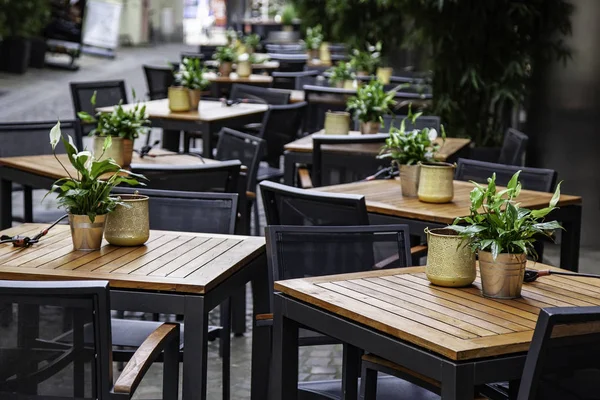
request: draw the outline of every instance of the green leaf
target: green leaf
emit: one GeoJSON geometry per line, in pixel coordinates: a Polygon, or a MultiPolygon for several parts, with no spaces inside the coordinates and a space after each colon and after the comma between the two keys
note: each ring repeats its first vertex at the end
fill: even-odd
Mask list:
{"type": "Polygon", "coordinates": [[[551,222],[546,222],[534,224],[533,228],[541,230],[549,230],[562,229],[562,227],[559,222],[555,221],[549,221],[551,222]]]}
{"type": "Polygon", "coordinates": [[[493,260],[496,260],[498,255],[501,251],[501,248],[498,241],[497,240],[493,240],[491,244],[491,249],[493,260]]]}
{"type": "Polygon", "coordinates": [[[512,189],[512,190],[516,189],[518,183],[518,179],[521,172],[521,170],[519,170],[513,175],[507,185],[507,189],[512,189]]]}

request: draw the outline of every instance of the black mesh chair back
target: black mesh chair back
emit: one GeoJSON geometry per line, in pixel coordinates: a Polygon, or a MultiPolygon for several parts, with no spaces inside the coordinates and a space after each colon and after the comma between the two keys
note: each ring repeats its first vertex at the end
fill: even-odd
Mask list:
{"type": "Polygon", "coordinates": [[[264,158],[271,166],[279,168],[280,162],[280,158],[283,154],[284,150],[284,145],[297,139],[302,129],[302,123],[306,111],[307,103],[303,102],[278,106],[270,106],[268,111],[264,115],[261,128],[260,137],[266,141],[266,155],[264,158]]]}
{"type": "MultiPolygon", "coordinates": [[[[405,130],[407,131],[415,129],[433,128],[440,132],[440,117],[436,116],[421,116],[413,123],[409,119],[405,120],[405,130]]],[[[385,133],[389,132],[391,127],[399,128],[403,119],[406,118],[406,115],[385,115],[383,118],[383,122],[380,128],[379,132],[385,133]]],[[[360,123],[356,118],[354,121],[355,130],[360,130],[360,123]]]]}
{"type": "Polygon", "coordinates": [[[306,51],[302,44],[266,44],[266,50],[268,53],[291,54],[299,54],[304,55],[306,51]]]}
{"type": "Polygon", "coordinates": [[[112,194],[133,194],[137,192],[141,195],[149,196],[150,229],[186,232],[192,232],[222,234],[234,234],[237,212],[238,194],[228,193],[186,192],[180,191],[121,188],[115,188],[112,194]]]}
{"type": "Polygon", "coordinates": [[[214,45],[201,45],[199,48],[199,52],[204,58],[204,60],[208,60],[212,59],[212,57],[218,46],[214,45]]]}
{"type": "Polygon", "coordinates": [[[369,221],[364,196],[345,194],[334,194],[300,189],[268,181],[264,181],[259,184],[263,202],[267,225],[299,225],[322,226],[368,225],[369,221]]]}
{"type": "Polygon", "coordinates": [[[600,334],[598,328],[600,324],[600,307],[578,307],[548,308],[540,310],[537,323],[529,349],[524,367],[518,394],[518,400],[566,400],[597,399],[600,392],[600,369],[598,363],[600,356],[600,334]]]}
{"type": "Polygon", "coordinates": [[[517,165],[521,166],[524,165],[526,151],[528,139],[528,136],[521,132],[510,127],[505,134],[505,135],[498,162],[502,164],[513,165],[517,165]]]}
{"type": "Polygon", "coordinates": [[[255,103],[262,103],[274,105],[284,105],[289,103],[290,93],[275,91],[270,89],[257,86],[238,84],[233,84],[230,95],[230,100],[244,100],[255,103]]]}
{"type": "Polygon", "coordinates": [[[143,67],[148,89],[148,96],[150,100],[163,99],[168,97],[168,88],[174,83],[173,68],[169,67],[156,67],[145,65],[143,67]]]}
{"type": "Polygon", "coordinates": [[[260,138],[227,128],[223,128],[219,134],[219,139],[216,148],[216,154],[215,158],[222,161],[233,160],[239,160],[247,169],[247,186],[246,190],[253,192],[256,190],[256,184],[259,165],[264,152],[265,141],[260,138]]]}
{"type": "MultiPolygon", "coordinates": [[[[122,79],[115,81],[104,81],[86,82],[70,83],[70,87],[75,116],[78,120],[77,113],[83,111],[93,115],[96,113],[95,108],[112,106],[116,105],[121,101],[128,104],[128,99],[125,87],[125,83],[122,79]],[[96,93],[96,106],[92,105],[90,101],[95,91],[96,93]]],[[[82,124],[83,133],[86,135],[95,127],[91,124],[82,124]]]]}
{"type": "MultiPolygon", "coordinates": [[[[12,122],[0,124],[0,157],[8,157],[34,155],[43,155],[52,154],[52,149],[49,139],[49,132],[55,125],[57,121],[41,121],[39,122],[12,122]]],[[[64,135],[70,135],[73,139],[76,146],[79,150],[83,149],[81,128],[78,120],[61,121],[61,130],[64,135]]],[[[66,153],[61,140],[56,148],[56,153],[66,153]]]]}
{"type": "Polygon", "coordinates": [[[320,72],[316,70],[305,70],[307,71],[295,72],[286,72],[274,71],[271,75],[273,78],[273,87],[276,88],[292,90],[302,90],[303,85],[314,85],[320,72]]]}
{"type": "Polygon", "coordinates": [[[281,72],[299,72],[303,71],[305,66],[307,62],[307,58],[306,54],[302,53],[295,54],[277,53],[273,53],[269,52],[269,58],[273,61],[277,61],[280,65],[278,70],[281,72]]]}
{"type": "Polygon", "coordinates": [[[472,181],[483,184],[487,183],[487,178],[491,177],[493,173],[496,173],[496,184],[500,186],[506,186],[512,177],[517,171],[521,170],[520,179],[523,189],[545,192],[554,192],[557,180],[557,174],[556,170],[515,166],[458,158],[457,167],[455,173],[455,179],[463,181],[472,181]]]}
{"type": "Polygon", "coordinates": [[[234,193],[238,193],[238,184],[241,162],[237,160],[214,163],[209,163],[197,165],[188,165],[184,166],[176,165],[162,165],[132,164],[131,167],[132,172],[145,175],[150,181],[145,182],[149,189],[201,192],[234,193]]]}
{"type": "Polygon", "coordinates": [[[368,151],[361,152],[357,147],[364,146],[383,145],[389,134],[375,134],[373,135],[313,135],[313,144],[312,181],[314,187],[355,182],[374,174],[380,168],[389,166],[389,159],[377,159],[372,152],[368,151]],[[348,150],[351,145],[353,150],[348,150]]]}
{"type": "Polygon", "coordinates": [[[201,62],[207,59],[210,59],[210,55],[208,58],[204,55],[206,54],[199,53],[187,52],[182,52],[181,55],[181,60],[182,62],[185,58],[192,59],[197,59],[201,61],[201,62]]]}
{"type": "Polygon", "coordinates": [[[402,268],[410,265],[409,231],[407,225],[361,226],[287,226],[271,225],[266,228],[267,251],[268,259],[274,280],[279,280],[357,272],[386,268],[402,268]]]}

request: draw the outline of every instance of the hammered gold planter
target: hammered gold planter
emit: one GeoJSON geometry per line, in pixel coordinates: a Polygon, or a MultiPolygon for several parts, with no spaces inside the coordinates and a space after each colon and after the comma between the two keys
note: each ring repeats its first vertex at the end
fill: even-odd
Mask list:
{"type": "Polygon", "coordinates": [[[236,72],[237,70],[238,77],[243,78],[249,77],[252,73],[252,65],[250,61],[243,61],[237,63],[237,67],[236,72]]]}
{"type": "Polygon", "coordinates": [[[435,285],[447,287],[463,287],[472,284],[476,277],[476,270],[475,255],[464,241],[454,230],[447,228],[439,228],[430,230],[426,227],[425,232],[427,235],[427,256],[426,275],[429,281],[435,285]]]}
{"type": "Polygon", "coordinates": [[[93,151],[94,157],[98,160],[105,160],[111,158],[119,165],[123,167],[128,166],[131,162],[131,154],[133,150],[132,141],[127,141],[127,144],[125,139],[118,137],[112,137],[112,145],[103,152],[103,147],[106,137],[94,136],[93,141],[93,151]],[[127,158],[125,154],[126,150],[130,150],[129,157],[129,162],[126,164],[127,158]]]}
{"type": "Polygon", "coordinates": [[[107,217],[105,232],[105,238],[110,244],[118,246],[138,246],[143,244],[149,239],[149,197],[135,194],[133,195],[120,195],[121,199],[128,206],[119,205],[107,217]]]}
{"type": "Polygon", "coordinates": [[[345,80],[342,87],[345,89],[351,90],[355,90],[358,88],[358,84],[357,81],[353,80],[345,80]]]}
{"type": "Polygon", "coordinates": [[[185,112],[190,110],[190,100],[189,96],[188,89],[184,87],[178,87],[174,86],[168,88],[168,102],[170,111],[175,112],[185,112]]]}
{"type": "Polygon", "coordinates": [[[378,134],[381,126],[381,123],[377,121],[371,121],[369,122],[361,122],[360,125],[360,132],[363,134],[378,134]]]}
{"type": "Polygon", "coordinates": [[[417,197],[419,184],[420,166],[418,165],[400,165],[399,168],[401,188],[402,188],[402,197],[417,197]]]}
{"type": "Polygon", "coordinates": [[[454,193],[454,187],[453,182],[455,165],[448,163],[419,163],[420,167],[420,177],[419,182],[418,197],[420,201],[430,203],[447,203],[452,201],[454,193]]]}
{"type": "Polygon", "coordinates": [[[329,43],[327,42],[323,42],[320,47],[319,50],[319,58],[323,64],[326,64],[331,63],[331,53],[329,47],[329,43]]]}
{"type": "Polygon", "coordinates": [[[392,73],[393,75],[393,69],[388,67],[379,67],[377,70],[376,75],[378,80],[383,84],[390,84],[392,73]]]}
{"type": "Polygon", "coordinates": [[[188,89],[189,100],[190,104],[190,110],[195,111],[199,110],[198,109],[199,104],[201,100],[201,93],[202,93],[200,89],[188,89]]]}
{"type": "Polygon", "coordinates": [[[500,253],[494,261],[491,252],[479,251],[478,256],[483,296],[491,298],[502,299],[512,299],[520,297],[527,259],[525,253],[519,254],[500,253]]]}
{"type": "Polygon", "coordinates": [[[324,127],[324,134],[341,135],[345,135],[349,134],[349,130],[351,118],[349,113],[345,112],[334,112],[328,111],[325,116],[324,127]]]}
{"type": "Polygon", "coordinates": [[[99,250],[101,246],[106,219],[106,215],[97,215],[92,223],[88,215],[74,215],[69,213],[69,221],[73,246],[74,250],[87,251],[99,250]]]}

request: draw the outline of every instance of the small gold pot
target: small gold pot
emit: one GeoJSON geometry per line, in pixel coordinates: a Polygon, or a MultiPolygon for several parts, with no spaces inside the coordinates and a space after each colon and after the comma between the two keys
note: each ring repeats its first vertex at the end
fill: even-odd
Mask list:
{"type": "Polygon", "coordinates": [[[420,166],[417,164],[413,165],[399,165],[400,180],[402,191],[402,197],[417,197],[418,193],[419,182],[420,166]]]}
{"type": "Polygon", "coordinates": [[[342,87],[345,89],[351,90],[355,90],[357,89],[358,85],[357,81],[353,80],[345,80],[342,87]]]}
{"type": "Polygon", "coordinates": [[[382,124],[378,121],[362,122],[361,120],[360,127],[360,132],[363,134],[375,134],[379,133],[380,128],[382,124]]]}
{"type": "Polygon", "coordinates": [[[110,244],[118,246],[138,246],[143,244],[149,239],[149,200],[148,196],[140,195],[136,194],[132,195],[124,195],[119,196],[126,206],[118,205],[112,213],[108,214],[106,223],[105,238],[110,244]]]}
{"type": "Polygon", "coordinates": [[[427,234],[427,256],[426,275],[429,281],[438,286],[451,287],[463,287],[472,284],[476,277],[476,270],[475,255],[465,241],[454,230],[447,228],[438,228],[429,230],[427,227],[424,232],[427,234]]]}
{"type": "Polygon", "coordinates": [[[390,84],[392,73],[393,75],[393,69],[389,67],[379,67],[377,70],[376,75],[378,80],[383,84],[390,84]]]}
{"type": "Polygon", "coordinates": [[[74,250],[88,251],[99,250],[101,246],[104,229],[105,227],[106,215],[97,215],[92,223],[88,215],[74,215],[69,213],[69,221],[73,245],[74,250]]]}
{"type": "Polygon", "coordinates": [[[190,110],[195,111],[197,111],[201,100],[201,93],[202,93],[200,89],[189,89],[188,92],[189,94],[190,110]]]}
{"type": "Polygon", "coordinates": [[[325,116],[324,127],[324,134],[341,135],[345,135],[349,134],[350,119],[350,114],[347,112],[336,112],[328,111],[325,116]]]}
{"type": "Polygon", "coordinates": [[[179,87],[173,86],[168,88],[168,97],[169,109],[173,112],[185,112],[190,110],[190,100],[187,87],[179,87]]]}
{"type": "Polygon", "coordinates": [[[103,154],[103,147],[106,137],[94,136],[93,145],[93,151],[94,157],[98,160],[105,160],[111,158],[120,166],[125,167],[131,163],[131,154],[133,150],[132,141],[126,141],[125,139],[118,137],[112,137],[112,144],[103,154]],[[126,150],[130,150],[129,157],[129,161],[127,164],[126,150]]]}
{"type": "Polygon", "coordinates": [[[420,167],[420,174],[418,194],[418,200],[429,203],[444,203],[451,202],[453,198],[454,192],[453,178],[455,165],[449,163],[436,162],[432,163],[419,163],[420,167]]]}
{"type": "Polygon", "coordinates": [[[219,74],[224,77],[229,77],[229,76],[233,70],[233,67],[232,62],[221,62],[219,66],[219,74]]]}
{"type": "Polygon", "coordinates": [[[329,47],[329,43],[327,42],[322,42],[322,43],[318,51],[319,52],[319,56],[318,56],[322,63],[326,64],[331,63],[331,53],[329,47]]]}
{"type": "Polygon", "coordinates": [[[519,254],[500,253],[494,261],[491,252],[479,251],[478,256],[483,296],[498,299],[512,299],[520,297],[527,259],[525,253],[519,254]]]}
{"type": "Polygon", "coordinates": [[[252,73],[252,65],[250,61],[243,61],[237,63],[237,71],[238,77],[243,78],[249,77],[252,73]]]}

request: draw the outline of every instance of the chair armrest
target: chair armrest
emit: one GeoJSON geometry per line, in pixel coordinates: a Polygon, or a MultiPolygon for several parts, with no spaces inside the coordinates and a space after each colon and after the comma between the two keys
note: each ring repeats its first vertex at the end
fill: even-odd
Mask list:
{"type": "Polygon", "coordinates": [[[268,326],[272,326],[273,324],[273,315],[272,313],[269,313],[265,314],[260,314],[256,315],[255,322],[256,320],[256,326],[259,327],[268,326]]]}
{"type": "Polygon", "coordinates": [[[300,183],[300,187],[306,189],[313,188],[313,184],[308,169],[305,167],[302,167],[298,168],[298,174],[300,183]]]}
{"type": "Polygon", "coordinates": [[[130,360],[126,365],[116,382],[113,389],[114,393],[130,394],[134,393],[144,375],[152,364],[162,352],[166,345],[175,340],[179,343],[180,334],[179,324],[173,324],[165,323],[158,327],[155,331],[151,333],[135,352],[130,360]]]}
{"type": "Polygon", "coordinates": [[[419,245],[411,247],[411,256],[425,256],[427,253],[428,248],[427,245],[419,245]]]}
{"type": "Polygon", "coordinates": [[[256,194],[255,192],[247,191],[246,192],[246,196],[247,200],[255,200],[256,198],[256,194]]]}
{"type": "MultiPolygon", "coordinates": [[[[395,262],[399,260],[399,256],[396,254],[380,261],[374,265],[374,269],[380,269],[387,268],[395,262]]],[[[411,257],[421,257],[427,254],[427,245],[420,245],[418,246],[411,247],[411,257]]]]}

